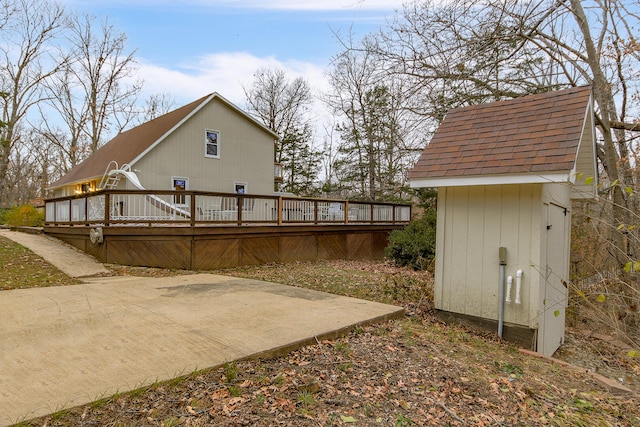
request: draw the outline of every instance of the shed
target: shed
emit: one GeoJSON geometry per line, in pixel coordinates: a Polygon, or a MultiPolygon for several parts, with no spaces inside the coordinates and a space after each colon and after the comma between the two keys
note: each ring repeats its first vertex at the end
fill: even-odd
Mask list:
{"type": "Polygon", "coordinates": [[[569,267],[572,200],[595,198],[597,181],[593,104],[591,87],[579,87],[503,101],[460,108],[450,111],[408,175],[412,188],[438,188],[435,278],[435,308],[445,315],[464,318],[480,325],[497,327],[500,335],[546,355],[552,355],[563,342],[569,267]]]}

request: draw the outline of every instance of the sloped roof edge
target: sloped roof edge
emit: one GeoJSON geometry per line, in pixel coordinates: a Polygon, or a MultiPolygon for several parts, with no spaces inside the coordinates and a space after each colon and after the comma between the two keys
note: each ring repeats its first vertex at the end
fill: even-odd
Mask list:
{"type": "Polygon", "coordinates": [[[507,174],[485,175],[476,175],[460,177],[441,177],[413,179],[410,182],[410,188],[431,188],[442,187],[471,186],[507,184],[525,184],[568,183],[574,178],[572,172],[567,170],[563,172],[557,172],[541,174],[507,174]]]}
{"type": "Polygon", "coordinates": [[[127,163],[133,165],[190,118],[213,100],[217,100],[275,139],[279,139],[276,133],[242,110],[218,93],[214,92],[201,98],[154,119],[127,130],[117,135],[89,157],[68,172],[58,180],[50,185],[48,189],[53,189],[101,178],[108,163],[114,160],[120,165],[127,163]]]}
{"type": "Polygon", "coordinates": [[[588,118],[593,114],[591,87],[585,86],[521,97],[510,100],[459,108],[450,111],[414,166],[409,172],[409,182],[412,187],[428,186],[479,185],[486,183],[570,182],[576,169],[579,151],[586,151],[581,156],[583,169],[589,169],[595,166],[595,156],[593,132],[593,120],[588,118]]]}
{"type": "Polygon", "coordinates": [[[184,117],[163,135],[151,144],[142,152],[129,162],[130,167],[134,165],[177,129],[212,101],[217,99],[230,108],[276,139],[279,139],[278,135],[273,131],[258,121],[253,117],[239,108],[228,100],[216,92],[213,92],[201,103],[188,114],[184,117]]]}

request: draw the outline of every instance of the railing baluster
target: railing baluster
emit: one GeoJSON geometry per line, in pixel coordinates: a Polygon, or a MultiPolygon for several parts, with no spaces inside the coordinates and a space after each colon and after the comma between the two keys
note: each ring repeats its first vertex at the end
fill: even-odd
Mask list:
{"type": "Polygon", "coordinates": [[[400,224],[409,222],[411,215],[411,206],[386,203],[341,201],[335,200],[259,195],[239,195],[234,193],[118,190],[102,190],[81,196],[69,196],[46,201],[47,208],[47,223],[56,226],[63,225],[102,223],[106,225],[115,223],[128,224],[180,223],[194,227],[203,223],[243,225],[253,223],[268,223],[280,225],[296,223],[317,224],[387,223],[400,224]],[[102,217],[94,211],[101,205],[105,206],[102,217]]]}

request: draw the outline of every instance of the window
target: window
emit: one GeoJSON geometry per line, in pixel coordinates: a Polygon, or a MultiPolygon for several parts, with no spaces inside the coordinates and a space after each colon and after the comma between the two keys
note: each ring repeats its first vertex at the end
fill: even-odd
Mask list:
{"type": "Polygon", "coordinates": [[[95,191],[95,181],[90,181],[92,182],[86,182],[79,184],[77,184],[75,190],[75,194],[84,194],[90,192],[95,191]]]}
{"type": "MultiPolygon", "coordinates": [[[[186,191],[188,188],[188,178],[180,177],[172,177],[172,190],[179,191],[186,191]]],[[[175,194],[174,197],[174,204],[180,206],[187,206],[186,194],[175,194]]]]}
{"type": "Polygon", "coordinates": [[[219,132],[210,130],[206,130],[205,133],[206,134],[205,141],[205,157],[216,158],[220,158],[220,137],[219,132]]]}
{"type": "Polygon", "coordinates": [[[246,194],[247,187],[247,183],[241,182],[235,182],[234,185],[234,192],[237,194],[246,194]]]}

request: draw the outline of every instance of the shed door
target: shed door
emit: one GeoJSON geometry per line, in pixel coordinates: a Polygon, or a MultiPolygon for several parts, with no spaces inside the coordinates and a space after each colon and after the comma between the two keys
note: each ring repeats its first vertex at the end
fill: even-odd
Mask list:
{"type": "Polygon", "coordinates": [[[543,265],[544,279],[544,289],[543,310],[541,327],[538,333],[538,352],[551,356],[562,343],[564,338],[565,317],[568,295],[567,284],[569,249],[569,234],[570,212],[566,209],[550,203],[547,207],[546,246],[546,269],[543,265]]]}

